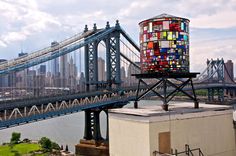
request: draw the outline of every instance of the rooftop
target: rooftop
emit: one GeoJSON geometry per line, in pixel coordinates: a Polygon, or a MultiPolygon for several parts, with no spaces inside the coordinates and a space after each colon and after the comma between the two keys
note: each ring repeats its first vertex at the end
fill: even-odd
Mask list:
{"type": "Polygon", "coordinates": [[[131,120],[143,122],[150,122],[161,121],[178,119],[195,118],[214,115],[227,114],[227,113],[232,114],[233,110],[234,109],[230,106],[221,105],[203,104],[199,103],[199,109],[196,109],[192,106],[195,104],[188,102],[181,102],[177,103],[171,104],[169,106],[169,111],[164,111],[160,105],[154,106],[141,106],[137,109],[132,108],[134,107],[126,108],[113,109],[109,111],[109,116],[115,117],[122,118],[126,120],[131,120]]]}

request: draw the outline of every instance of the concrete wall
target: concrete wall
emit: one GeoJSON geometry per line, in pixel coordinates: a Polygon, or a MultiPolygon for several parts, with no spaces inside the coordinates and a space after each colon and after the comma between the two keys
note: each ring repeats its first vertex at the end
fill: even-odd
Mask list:
{"type": "Polygon", "coordinates": [[[131,156],[135,155],[136,156],[145,156],[149,154],[150,153],[149,134],[148,136],[149,130],[149,124],[147,123],[143,123],[124,120],[110,117],[109,120],[109,146],[110,156],[131,156]]]}
{"type": "Polygon", "coordinates": [[[232,114],[225,114],[221,115],[212,116],[204,117],[192,118],[177,120],[167,121],[155,123],[150,123],[150,151],[151,151],[150,155],[152,155],[152,151],[158,150],[159,145],[158,144],[158,133],[160,132],[171,131],[171,147],[174,151],[176,149],[179,151],[184,151],[185,144],[188,144],[192,148],[201,148],[202,152],[206,155],[219,156],[236,156],[235,147],[235,135],[233,126],[232,121],[232,114]]]}
{"type": "Polygon", "coordinates": [[[155,121],[151,120],[147,121],[137,119],[128,119],[128,115],[126,115],[126,118],[110,114],[109,118],[110,154],[112,156],[132,156],[130,155],[141,156],[148,155],[153,156],[153,151],[159,151],[158,138],[159,133],[164,132],[170,132],[171,142],[171,148],[175,150],[176,149],[179,151],[184,151],[185,145],[186,143],[192,148],[201,148],[201,149],[205,156],[236,156],[235,145],[235,131],[233,127],[232,115],[232,111],[226,111],[226,113],[219,113],[208,115],[204,115],[198,114],[194,117],[182,115],[178,115],[178,117],[174,117],[169,120],[166,119],[162,121],[158,119],[155,121]]]}

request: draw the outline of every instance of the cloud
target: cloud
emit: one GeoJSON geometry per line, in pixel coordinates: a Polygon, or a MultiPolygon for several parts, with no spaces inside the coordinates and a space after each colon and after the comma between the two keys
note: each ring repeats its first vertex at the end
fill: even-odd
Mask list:
{"type": "Polygon", "coordinates": [[[0,15],[0,17],[6,20],[7,22],[5,30],[1,30],[3,31],[1,35],[0,36],[1,40],[6,44],[0,44],[0,46],[5,46],[10,43],[12,42],[25,40],[28,37],[36,33],[38,33],[46,29],[51,28],[48,26],[53,25],[60,25],[60,22],[59,22],[51,15],[47,13],[42,12],[37,8],[37,4],[35,1],[31,0],[23,0],[18,2],[12,1],[0,1],[0,11],[4,13],[0,15]]]}
{"type": "Polygon", "coordinates": [[[232,17],[236,16],[236,10],[226,10],[223,12],[217,12],[216,14],[208,15],[201,15],[195,18],[191,18],[191,24],[193,27],[202,28],[227,28],[236,27],[236,20],[233,20],[232,17]]]}
{"type": "Polygon", "coordinates": [[[139,29],[138,23],[143,20],[160,14],[165,13],[188,18],[192,21],[190,23],[191,57],[191,69],[198,71],[205,66],[205,59],[213,57],[222,57],[223,50],[225,59],[236,58],[233,53],[236,45],[236,20],[232,20],[236,15],[236,0],[193,0],[189,1],[183,0],[174,0],[170,1],[160,0],[132,0],[128,1],[122,0],[114,2],[107,0],[93,1],[95,0],[72,0],[55,2],[54,0],[41,1],[31,0],[23,0],[19,1],[7,0],[0,0],[0,23],[4,23],[4,27],[0,27],[0,53],[4,53],[3,57],[13,58],[19,50],[19,44],[23,44],[27,52],[43,48],[51,44],[49,43],[55,40],[60,41],[82,31],[86,23],[91,30],[95,22],[99,28],[105,28],[106,21],[110,21],[111,26],[115,26],[115,20],[119,19],[121,25],[134,40],[138,41],[139,29]]]}
{"type": "Polygon", "coordinates": [[[192,66],[191,69],[194,71],[204,71],[202,70],[206,68],[206,60],[209,59],[215,59],[219,58],[219,59],[223,58],[225,61],[230,60],[231,60],[236,63],[236,38],[227,38],[229,39],[224,38],[226,39],[208,40],[207,42],[204,40],[195,42],[194,40],[191,44],[190,51],[190,62],[192,66]]]}

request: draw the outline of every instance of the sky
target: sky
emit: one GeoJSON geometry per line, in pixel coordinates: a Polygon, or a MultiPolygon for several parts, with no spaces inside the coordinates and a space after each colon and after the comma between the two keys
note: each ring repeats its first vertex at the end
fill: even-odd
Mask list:
{"type": "MultiPolygon", "coordinates": [[[[122,28],[138,43],[139,28],[138,23],[143,20],[149,18],[165,13],[190,19],[190,67],[191,71],[197,71],[201,72],[206,66],[206,62],[207,58],[212,59],[223,58],[225,61],[231,59],[236,65],[236,0],[128,0],[121,0],[117,1],[105,0],[68,0],[64,1],[52,0],[0,0],[0,58],[7,59],[11,59],[17,57],[18,53],[22,51],[29,53],[49,46],[52,41],[60,41],[83,31],[85,23],[91,28],[95,22],[99,28],[104,28],[108,20],[111,25],[115,25],[115,21],[118,19],[122,28]]],[[[234,70],[236,74],[236,69],[234,70]]]]}

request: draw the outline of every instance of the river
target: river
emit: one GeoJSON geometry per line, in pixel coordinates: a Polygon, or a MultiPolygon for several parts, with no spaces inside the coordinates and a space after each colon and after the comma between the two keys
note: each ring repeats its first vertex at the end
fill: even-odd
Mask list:
{"type": "MultiPolygon", "coordinates": [[[[78,144],[80,139],[83,138],[84,130],[84,112],[79,112],[72,114],[58,117],[31,123],[10,128],[6,129],[0,130],[0,144],[11,141],[10,140],[12,131],[13,132],[20,132],[21,134],[21,139],[28,138],[32,140],[38,140],[42,137],[47,137],[56,142],[61,146],[62,144],[65,148],[65,146],[68,145],[70,151],[74,152],[75,148],[74,147],[75,144],[78,144]]],[[[106,116],[104,112],[103,111],[100,115],[101,129],[102,136],[105,137],[106,133],[106,116]]],[[[139,102],[142,105],[153,105],[160,104],[160,101],[154,100],[143,100],[139,102]]],[[[132,103],[129,104],[124,107],[132,107],[132,103]]]]}

